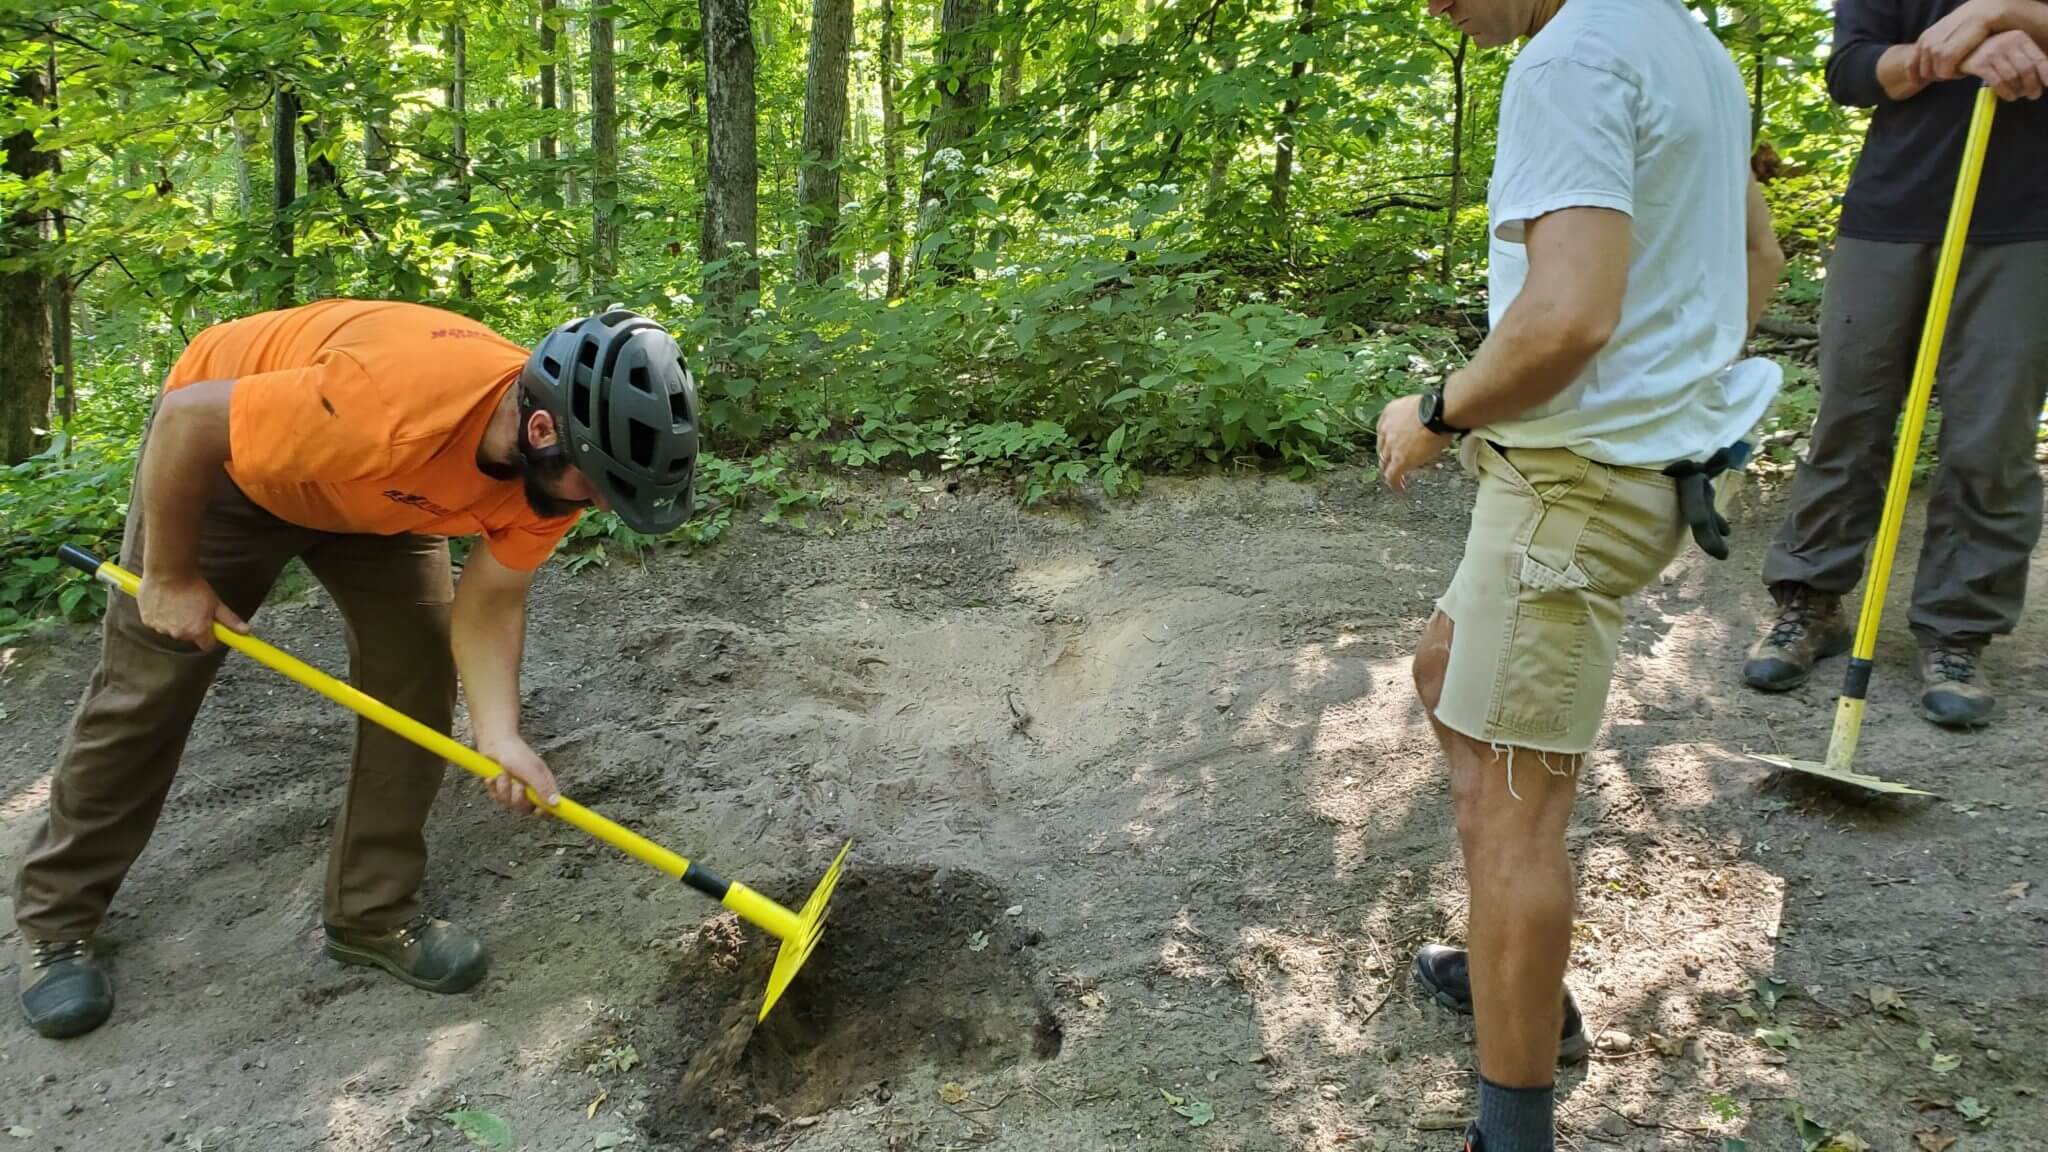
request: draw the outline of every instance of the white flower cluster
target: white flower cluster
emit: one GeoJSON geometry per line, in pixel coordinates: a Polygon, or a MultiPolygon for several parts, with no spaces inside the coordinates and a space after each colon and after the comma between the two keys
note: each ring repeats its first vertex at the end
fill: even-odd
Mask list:
{"type": "Polygon", "coordinates": [[[934,167],[949,172],[959,171],[964,165],[964,156],[958,148],[947,147],[939,150],[931,156],[934,167]]]}

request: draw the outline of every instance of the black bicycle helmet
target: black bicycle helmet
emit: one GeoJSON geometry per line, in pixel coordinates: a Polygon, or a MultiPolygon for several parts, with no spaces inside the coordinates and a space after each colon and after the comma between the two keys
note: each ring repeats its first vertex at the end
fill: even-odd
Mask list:
{"type": "Polygon", "coordinates": [[[570,461],[593,481],[619,518],[633,531],[657,535],[670,532],[687,520],[692,510],[695,465],[699,447],[699,413],[693,378],[676,341],[660,324],[630,311],[619,309],[562,324],[543,339],[530,356],[520,379],[525,404],[551,413],[570,461]]]}

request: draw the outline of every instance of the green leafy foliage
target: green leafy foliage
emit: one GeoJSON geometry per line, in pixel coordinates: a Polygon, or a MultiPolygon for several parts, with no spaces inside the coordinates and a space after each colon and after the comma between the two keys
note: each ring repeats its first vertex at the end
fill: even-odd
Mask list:
{"type": "MultiPolygon", "coordinates": [[[[86,620],[104,603],[99,589],[45,562],[64,539],[114,551],[148,397],[200,329],[279,302],[340,295],[418,299],[456,310],[527,342],[568,317],[615,302],[656,316],[679,334],[698,373],[707,415],[698,514],[669,541],[636,536],[608,514],[585,517],[564,545],[574,571],[661,546],[705,546],[743,518],[804,531],[838,531],[855,512],[835,511],[849,471],[977,472],[1033,504],[1140,490],[1147,475],[1262,468],[1301,478],[1362,457],[1387,398],[1442,379],[1476,344],[1484,320],[1485,192],[1508,53],[1475,49],[1423,7],[1320,0],[1310,19],[1286,0],[990,6],[988,20],[967,32],[940,33],[939,0],[895,4],[902,62],[888,70],[901,128],[883,123],[880,4],[858,0],[838,233],[829,239],[842,273],[815,287],[794,275],[807,221],[797,204],[811,0],[755,0],[758,242],[751,251],[699,252],[710,170],[701,6],[618,7],[618,269],[601,284],[594,260],[588,6],[560,5],[544,43],[532,7],[361,0],[57,0],[0,14],[0,66],[56,69],[54,104],[0,93],[0,120],[64,162],[32,181],[0,176],[0,219],[61,216],[63,236],[41,226],[0,236],[0,270],[31,270],[77,286],[78,408],[52,450],[0,473],[0,639],[52,616],[86,620]],[[927,130],[979,83],[990,89],[958,144],[934,148],[927,130]],[[281,171],[272,141],[280,92],[297,97],[296,166],[281,171]],[[708,276],[743,271],[759,281],[730,308],[699,306],[708,276]],[[462,24],[464,100],[455,106],[452,20],[462,24]],[[539,98],[543,68],[560,80],[551,106],[539,98]]],[[[1757,95],[1758,135],[1784,162],[1767,189],[1794,264],[1781,307],[1810,313],[1822,290],[1819,264],[1861,121],[1829,100],[1822,77],[1829,13],[1808,0],[1767,0],[1740,10],[1698,5],[1757,95]]]]}
{"type": "Polygon", "coordinates": [[[85,576],[60,566],[55,554],[60,544],[75,544],[107,558],[118,555],[133,473],[135,434],[130,429],[147,409],[131,391],[105,386],[96,393],[100,402],[85,409],[71,434],[58,436],[40,455],[0,471],[0,643],[12,642],[36,619],[54,617],[77,621],[95,619],[105,606],[106,590],[85,576]]]}
{"type": "Polygon", "coordinates": [[[445,1113],[440,1117],[477,1148],[492,1150],[508,1149],[512,1147],[512,1134],[509,1124],[494,1113],[474,1110],[459,1110],[445,1113]]]}

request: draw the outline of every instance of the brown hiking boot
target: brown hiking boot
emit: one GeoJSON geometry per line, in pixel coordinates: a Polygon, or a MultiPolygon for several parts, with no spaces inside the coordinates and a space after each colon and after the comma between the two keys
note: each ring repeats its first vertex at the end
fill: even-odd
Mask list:
{"type": "Polygon", "coordinates": [[[341,963],[378,967],[411,985],[436,993],[458,993],[471,989],[485,974],[488,967],[488,952],[478,937],[449,923],[422,914],[399,927],[382,933],[325,926],[325,954],[341,963]]]}
{"type": "Polygon", "coordinates": [[[1796,587],[1785,592],[1777,614],[1765,635],[1751,648],[1742,672],[1745,682],[1762,691],[1785,692],[1805,684],[1818,660],[1843,654],[1851,648],[1853,636],[1841,613],[1839,598],[1796,587]]]}
{"type": "Polygon", "coordinates": [[[1954,729],[1972,729],[1988,725],[1996,710],[1996,697],[1985,682],[1978,665],[1979,653],[1975,648],[1956,646],[1936,646],[1922,649],[1920,670],[1923,688],[1919,709],[1925,718],[1938,725],[1954,729]]]}

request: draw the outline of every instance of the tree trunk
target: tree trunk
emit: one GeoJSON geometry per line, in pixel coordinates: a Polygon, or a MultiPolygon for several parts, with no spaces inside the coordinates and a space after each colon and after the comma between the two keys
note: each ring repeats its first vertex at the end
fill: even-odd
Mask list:
{"type": "MultiPolygon", "coordinates": [[[[123,189],[135,189],[142,184],[141,163],[133,145],[125,142],[118,146],[118,151],[123,161],[124,173],[123,189]]],[[[132,123],[133,90],[124,85],[118,90],[117,105],[123,123],[132,123]]]]}
{"type": "MultiPolygon", "coordinates": [[[[1220,209],[1227,186],[1228,171],[1236,148],[1238,133],[1238,116],[1231,114],[1216,126],[1211,146],[1210,164],[1205,193],[1204,202],[1209,212],[1214,213],[1220,209]]],[[[1219,73],[1226,76],[1234,72],[1237,66],[1240,49],[1237,29],[1233,27],[1228,39],[1219,50],[1219,73]]]]}
{"type": "MultiPolygon", "coordinates": [[[[73,316],[77,283],[67,263],[60,263],[49,281],[52,352],[55,369],[55,397],[61,425],[66,434],[65,453],[70,451],[69,435],[76,412],[76,369],[73,337],[73,316]]],[[[48,57],[46,87],[53,131],[61,128],[58,105],[60,91],[58,63],[54,41],[48,57]]],[[[59,256],[68,251],[68,216],[71,202],[67,199],[54,215],[54,233],[59,256]]],[[[50,171],[62,172],[62,153],[51,151],[50,171]]]]}
{"type": "Polygon", "coordinates": [[[540,9],[539,42],[541,61],[539,68],[539,101],[544,126],[539,142],[539,152],[542,168],[539,199],[545,208],[558,209],[561,203],[560,187],[554,175],[557,157],[557,137],[555,113],[558,106],[556,66],[557,36],[556,0],[541,0],[540,9]]]}
{"type": "Polygon", "coordinates": [[[1753,96],[1750,139],[1753,147],[1762,140],[1765,115],[1766,81],[1765,61],[1766,57],[1764,46],[1760,40],[1755,50],[1753,65],[1753,96]]]}
{"type": "Polygon", "coordinates": [[[883,221],[887,259],[886,293],[888,299],[901,298],[903,284],[903,210],[900,174],[902,156],[901,113],[897,103],[897,86],[902,57],[902,37],[893,0],[881,0],[880,95],[883,124],[882,129],[884,202],[883,221]]]}
{"type": "Polygon", "coordinates": [[[237,183],[237,199],[239,211],[246,218],[253,214],[253,179],[249,153],[253,146],[247,129],[239,113],[232,114],[237,183]]]}
{"type": "MultiPolygon", "coordinates": [[[[444,29],[444,40],[451,67],[449,82],[444,94],[446,107],[451,119],[453,176],[466,225],[471,194],[467,126],[468,96],[466,45],[466,29],[458,18],[449,22],[444,29]]],[[[470,242],[463,241],[463,250],[456,255],[456,293],[459,300],[469,301],[474,299],[474,286],[467,251],[470,242]]]]}
{"type": "Polygon", "coordinates": [[[822,284],[839,274],[840,260],[833,250],[840,225],[840,155],[847,128],[849,50],[853,24],[853,0],[814,0],[797,199],[805,229],[798,248],[799,277],[810,284],[822,284]]]}
{"type": "Polygon", "coordinates": [[[1015,104],[1020,94],[1026,24],[1030,0],[1010,0],[1002,36],[1002,56],[998,102],[999,106],[1008,107],[1015,104]]]}
{"type": "Polygon", "coordinates": [[[317,193],[327,188],[340,192],[340,180],[338,170],[332,158],[318,151],[317,147],[324,133],[325,122],[322,117],[317,116],[302,125],[307,158],[305,167],[309,194],[317,193]]]}
{"type": "Polygon", "coordinates": [[[684,95],[686,115],[691,128],[685,135],[691,171],[699,170],[704,161],[701,152],[701,142],[706,131],[702,103],[703,95],[700,83],[693,80],[686,83],[684,95]]]}
{"type": "Polygon", "coordinates": [[[389,172],[391,165],[391,152],[389,142],[389,123],[380,111],[364,122],[363,130],[364,170],[382,175],[389,172]]]}
{"type": "Polygon", "coordinates": [[[565,7],[563,21],[564,31],[557,43],[565,47],[564,58],[558,72],[560,110],[568,127],[559,140],[564,178],[563,183],[565,208],[572,212],[579,206],[581,191],[578,178],[576,122],[578,118],[578,106],[574,81],[575,72],[574,61],[574,24],[565,7]]]}
{"type": "Polygon", "coordinates": [[[1451,284],[1455,253],[1457,226],[1463,192],[1463,133],[1467,99],[1466,67],[1470,38],[1461,34],[1456,52],[1451,58],[1454,83],[1454,103],[1452,133],[1451,178],[1438,280],[1445,285],[1451,284]]]}
{"type": "MultiPolygon", "coordinates": [[[[42,431],[48,423],[52,381],[52,345],[49,277],[35,261],[46,245],[47,214],[24,207],[0,219],[0,266],[12,269],[0,272],[0,364],[6,367],[0,374],[0,465],[16,464],[42,450],[42,431]]],[[[33,129],[26,128],[4,138],[5,172],[27,182],[55,169],[56,154],[39,150],[33,129]]],[[[51,98],[45,73],[40,66],[27,66],[13,75],[12,96],[24,104],[40,106],[51,98]]]]}
{"type": "Polygon", "coordinates": [[[616,89],[614,21],[601,4],[594,6],[589,20],[591,53],[591,142],[593,161],[592,192],[592,274],[593,308],[607,308],[615,296],[619,228],[616,89]]]}
{"type": "MultiPolygon", "coordinates": [[[[388,175],[392,162],[390,143],[390,107],[381,100],[366,111],[362,127],[363,171],[381,177],[388,175]]],[[[379,21],[378,28],[380,36],[388,39],[394,32],[390,21],[379,21]]]]}
{"type": "Polygon", "coordinates": [[[291,307],[295,298],[293,282],[294,227],[291,212],[297,196],[296,125],[300,109],[297,94],[280,84],[275,93],[272,133],[273,172],[272,225],[274,247],[283,275],[273,289],[272,308],[291,307]]]}
{"type": "MultiPolygon", "coordinates": [[[[1294,61],[1290,69],[1291,85],[1276,130],[1275,164],[1270,197],[1269,214],[1277,235],[1284,239],[1291,234],[1288,203],[1297,147],[1296,135],[1301,104],[1300,89],[1310,61],[1306,55],[1294,61]]],[[[1315,0],[1297,0],[1297,35],[1305,38],[1313,34],[1315,0]]]]}
{"type": "Polygon", "coordinates": [[[944,282],[968,277],[975,236],[971,203],[977,191],[974,170],[979,163],[978,133],[988,103],[991,55],[985,28],[990,0],[942,0],[936,78],[938,99],[928,127],[924,174],[919,199],[926,206],[919,221],[918,261],[928,260],[944,282]],[[931,240],[942,229],[948,234],[944,242],[932,245],[931,240]]]}
{"type": "Polygon", "coordinates": [[[701,254],[707,266],[737,259],[744,267],[706,268],[702,292],[713,314],[730,314],[740,295],[759,290],[758,272],[753,262],[758,246],[758,143],[756,121],[755,55],[750,24],[749,0],[700,0],[705,56],[707,131],[707,152],[701,254]]]}

